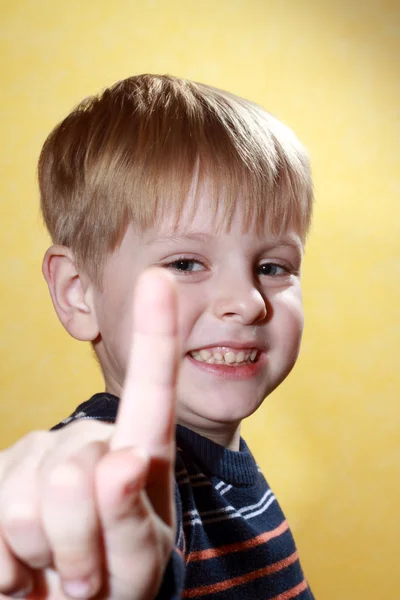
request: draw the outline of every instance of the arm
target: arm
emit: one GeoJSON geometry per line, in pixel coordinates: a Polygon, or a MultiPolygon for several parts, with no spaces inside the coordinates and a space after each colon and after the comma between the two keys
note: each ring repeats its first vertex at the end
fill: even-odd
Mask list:
{"type": "Polygon", "coordinates": [[[115,426],[86,421],[74,423],[57,432],[31,434],[0,455],[0,594],[13,594],[33,588],[32,597],[37,599],[73,597],[87,598],[98,594],[102,599],[145,600],[155,597],[161,585],[167,585],[172,563],[168,564],[175,539],[174,460],[175,391],[178,361],[176,299],[174,287],[166,273],[145,273],[138,283],[134,311],[133,341],[123,393],[115,426]]]}

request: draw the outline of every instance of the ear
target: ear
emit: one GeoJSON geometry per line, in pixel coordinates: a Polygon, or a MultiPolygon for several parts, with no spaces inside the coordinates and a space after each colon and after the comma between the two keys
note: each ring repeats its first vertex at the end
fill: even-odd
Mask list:
{"type": "Polygon", "coordinates": [[[70,249],[60,245],[54,245],[47,250],[43,260],[42,271],[48,285],[54,307],[61,322],[70,335],[79,340],[86,341],[94,341],[99,335],[99,331],[94,302],[94,287],[89,280],[78,272],[74,256],[70,249]]]}

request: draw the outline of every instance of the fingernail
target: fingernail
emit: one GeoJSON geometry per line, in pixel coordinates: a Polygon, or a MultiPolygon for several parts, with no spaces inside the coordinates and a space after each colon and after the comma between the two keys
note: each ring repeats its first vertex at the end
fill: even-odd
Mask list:
{"type": "Polygon", "coordinates": [[[89,598],[93,593],[93,589],[90,580],[70,580],[63,582],[63,589],[66,594],[70,597],[74,598],[81,599],[89,598]]]}

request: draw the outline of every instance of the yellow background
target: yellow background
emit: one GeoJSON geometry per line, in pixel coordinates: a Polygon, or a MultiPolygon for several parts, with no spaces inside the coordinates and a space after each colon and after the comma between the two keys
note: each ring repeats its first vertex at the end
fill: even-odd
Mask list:
{"type": "Polygon", "coordinates": [[[314,225],[304,267],[304,291],[307,322],[302,356],[292,376],[245,425],[244,432],[288,516],[298,543],[304,568],[318,600],[356,600],[400,598],[400,574],[398,554],[400,523],[399,312],[400,308],[399,115],[400,2],[385,0],[167,0],[99,0],[95,1],[4,0],[0,3],[1,81],[0,107],[1,291],[1,358],[0,447],[6,446],[32,428],[46,428],[68,414],[77,404],[101,388],[101,379],[88,347],[68,338],[55,317],[40,270],[41,259],[49,241],[40,221],[35,173],[37,157],[47,132],[82,98],[121,78],[140,72],[167,72],[216,85],[257,101],[294,128],[311,152],[317,201],[314,225]]]}

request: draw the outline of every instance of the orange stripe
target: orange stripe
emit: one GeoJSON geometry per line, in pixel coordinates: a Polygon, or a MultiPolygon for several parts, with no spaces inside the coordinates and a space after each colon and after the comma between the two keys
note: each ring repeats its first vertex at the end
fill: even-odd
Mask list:
{"type": "MultiPolygon", "coordinates": [[[[218,592],[225,591],[229,589],[249,582],[254,580],[277,572],[289,566],[298,560],[298,554],[297,551],[290,556],[282,560],[247,574],[226,580],[215,584],[188,589],[183,592],[182,598],[192,598],[218,592]]],[[[287,596],[288,599],[294,596],[287,596]]],[[[277,600],[278,597],[273,600],[277,600]]]]}
{"type": "Polygon", "coordinates": [[[294,598],[308,587],[305,578],[302,582],[293,588],[276,596],[270,600],[289,600],[293,598],[294,598]]]}
{"type": "Polygon", "coordinates": [[[200,551],[190,552],[187,558],[187,563],[201,560],[205,560],[225,555],[229,553],[238,552],[242,550],[247,550],[258,546],[271,540],[283,534],[288,529],[288,525],[287,521],[283,521],[282,524],[273,530],[266,532],[248,540],[240,542],[200,551]]]}

